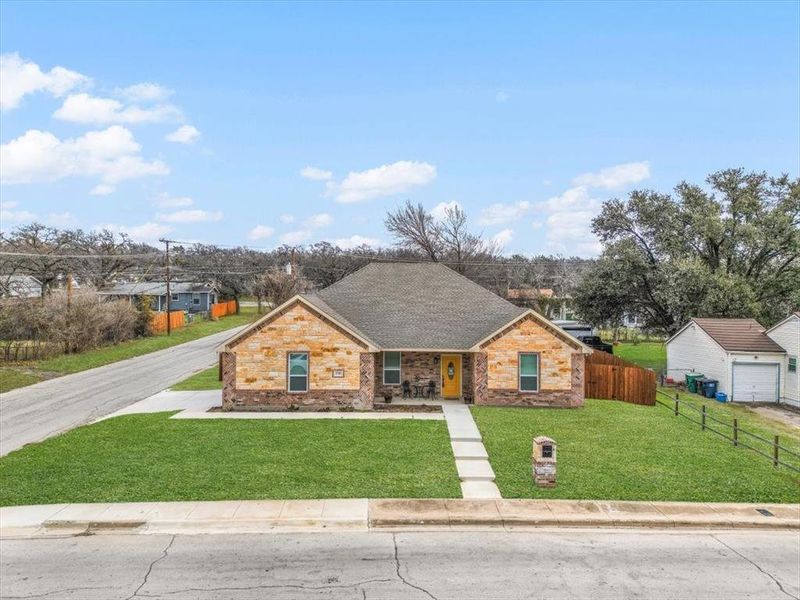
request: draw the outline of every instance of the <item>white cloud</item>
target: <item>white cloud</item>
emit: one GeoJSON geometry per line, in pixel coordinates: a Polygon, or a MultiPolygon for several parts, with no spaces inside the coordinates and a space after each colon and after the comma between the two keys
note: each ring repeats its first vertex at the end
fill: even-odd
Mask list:
{"type": "Polygon", "coordinates": [[[295,221],[295,217],[293,215],[287,214],[281,214],[279,218],[282,223],[286,223],[287,224],[292,223],[295,221]]]}
{"type": "Polygon", "coordinates": [[[188,145],[192,144],[198,140],[201,135],[200,131],[192,125],[181,125],[179,128],[165,136],[165,140],[172,142],[188,145]]]}
{"type": "Polygon", "coordinates": [[[441,221],[446,217],[446,213],[447,209],[462,208],[459,202],[455,201],[448,202],[440,202],[431,210],[431,214],[435,220],[441,221]]]}
{"type": "Polygon", "coordinates": [[[173,90],[152,82],[144,82],[123,88],[115,88],[114,94],[131,102],[152,102],[164,100],[174,94],[173,90]]]}
{"type": "Polygon", "coordinates": [[[309,239],[311,236],[311,231],[307,230],[299,230],[295,231],[289,232],[282,234],[279,238],[280,242],[284,244],[293,245],[298,245],[309,239]]]}
{"type": "Polygon", "coordinates": [[[193,199],[187,196],[171,196],[169,193],[163,192],[155,196],[153,203],[160,208],[184,208],[193,205],[193,199]]]}
{"type": "Polygon", "coordinates": [[[47,223],[52,226],[59,227],[72,227],[78,224],[78,219],[69,212],[57,213],[50,212],[47,218],[47,223]]]}
{"type": "Polygon", "coordinates": [[[496,234],[492,238],[492,242],[496,245],[502,248],[506,246],[513,238],[513,229],[507,228],[502,230],[496,234]]]}
{"type": "Polygon", "coordinates": [[[636,183],[640,182],[650,177],[650,169],[648,161],[641,161],[622,164],[602,169],[594,173],[586,173],[578,176],[571,183],[575,186],[583,186],[607,189],[618,189],[636,183]]]}
{"type": "Polygon", "coordinates": [[[577,186],[566,190],[561,194],[550,198],[542,202],[537,203],[537,207],[541,209],[551,211],[568,210],[572,209],[576,210],[580,210],[592,207],[600,207],[601,201],[591,196],[586,186],[577,186]]]}
{"type": "Polygon", "coordinates": [[[333,244],[344,250],[350,249],[365,245],[376,248],[380,245],[380,241],[375,238],[371,238],[358,235],[353,235],[348,238],[341,238],[333,240],[333,244]]]}
{"type": "Polygon", "coordinates": [[[532,229],[537,230],[541,229],[542,228],[544,224],[540,221],[533,221],[531,224],[532,229]]]}
{"type": "Polygon", "coordinates": [[[98,184],[91,189],[89,193],[96,196],[103,196],[112,194],[116,191],[116,187],[112,185],[108,184],[98,184]]]}
{"type": "Polygon", "coordinates": [[[181,210],[169,213],[157,213],[156,218],[159,221],[177,223],[190,223],[213,222],[220,221],[223,217],[222,211],[209,211],[198,209],[190,209],[188,210],[181,210]]]}
{"type": "Polygon", "coordinates": [[[498,103],[504,103],[509,100],[510,96],[507,92],[502,91],[498,91],[496,94],[495,99],[498,103]]]}
{"type": "Polygon", "coordinates": [[[310,216],[305,222],[307,227],[312,228],[318,228],[325,227],[329,225],[333,222],[331,215],[324,213],[321,213],[310,216]]]}
{"type": "MultiPolygon", "coordinates": [[[[61,140],[51,133],[33,129],[7,143],[0,146],[0,181],[9,184],[32,183],[56,180],[71,176],[98,177],[103,184],[112,185],[125,180],[170,173],[168,167],[159,160],[150,161],[144,160],[139,153],[141,148],[135,140],[131,131],[116,124],[104,130],[88,132],[79,137],[61,140]]],[[[92,191],[107,193],[107,187],[92,191]]]]}
{"type": "Polygon", "coordinates": [[[249,232],[248,237],[251,240],[255,241],[264,239],[272,236],[274,232],[274,228],[268,226],[262,225],[258,225],[249,232]]]}
{"type": "Polygon", "coordinates": [[[167,225],[151,222],[147,222],[140,225],[132,225],[134,226],[110,224],[101,226],[96,229],[106,229],[115,233],[124,233],[131,237],[135,241],[155,243],[162,237],[173,231],[173,227],[167,225]]]}
{"type": "Polygon", "coordinates": [[[350,203],[403,193],[414,187],[425,185],[433,181],[436,177],[436,167],[428,163],[415,161],[401,161],[360,172],[350,172],[342,182],[338,183],[329,181],[327,185],[327,194],[335,196],[336,200],[343,203],[350,203]]]}
{"type": "Polygon", "coordinates": [[[316,167],[311,166],[307,166],[300,170],[300,175],[306,179],[315,180],[327,180],[331,179],[333,175],[331,171],[321,169],[316,167]]]}
{"type": "Polygon", "coordinates": [[[182,118],[181,110],[170,104],[161,104],[146,108],[135,105],[126,106],[117,100],[92,96],[86,93],[68,95],[62,106],[53,113],[53,117],[67,121],[86,124],[101,124],[120,123],[131,124],[161,122],[178,120],[182,118]]]}
{"type": "Polygon", "coordinates": [[[17,210],[19,207],[18,202],[14,201],[2,201],[0,204],[0,224],[13,223],[20,223],[31,222],[37,219],[37,214],[24,210],[17,210]]]}
{"type": "Polygon", "coordinates": [[[76,87],[90,84],[91,80],[82,74],[57,66],[44,73],[37,64],[21,58],[18,53],[0,54],[0,106],[3,110],[16,108],[25,96],[36,92],[45,91],[57,97],[62,96],[76,87]]]}
{"type": "Polygon", "coordinates": [[[514,222],[520,219],[525,213],[531,209],[531,203],[527,201],[520,201],[520,202],[509,204],[497,203],[493,204],[482,210],[479,219],[479,223],[485,225],[497,225],[514,222]]]}
{"type": "Polygon", "coordinates": [[[591,221],[596,215],[596,211],[571,211],[569,212],[556,212],[548,217],[546,223],[547,231],[545,236],[549,246],[557,252],[568,255],[587,256],[594,256],[602,252],[602,246],[591,232],[591,221]]]}

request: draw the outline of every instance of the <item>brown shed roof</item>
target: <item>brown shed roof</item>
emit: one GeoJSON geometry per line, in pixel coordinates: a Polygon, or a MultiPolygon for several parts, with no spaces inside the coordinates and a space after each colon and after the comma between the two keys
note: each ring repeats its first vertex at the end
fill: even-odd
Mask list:
{"type": "Polygon", "coordinates": [[[693,318],[692,320],[724,349],[728,351],[757,352],[775,352],[782,353],[786,351],[765,334],[765,329],[759,322],[754,319],[720,318],[693,318]]]}

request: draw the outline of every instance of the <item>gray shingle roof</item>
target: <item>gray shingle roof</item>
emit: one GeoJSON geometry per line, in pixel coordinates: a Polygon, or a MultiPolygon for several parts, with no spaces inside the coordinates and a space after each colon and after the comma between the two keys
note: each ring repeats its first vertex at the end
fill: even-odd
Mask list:
{"type": "Polygon", "coordinates": [[[383,349],[466,350],[527,311],[512,304],[440,263],[371,263],[363,268],[315,294],[305,295],[307,300],[383,349]]]}
{"type": "Polygon", "coordinates": [[[728,351],[757,352],[784,352],[786,351],[765,333],[765,329],[756,319],[740,318],[693,318],[692,320],[723,348],[728,351]]]}
{"type": "MultiPolygon", "coordinates": [[[[139,283],[122,283],[116,284],[112,287],[101,290],[97,293],[105,295],[115,295],[126,296],[149,295],[158,296],[166,294],[166,282],[141,282],[139,283]]],[[[181,293],[200,293],[213,291],[215,287],[202,283],[180,282],[175,282],[170,284],[170,292],[174,294],[181,293]]]]}

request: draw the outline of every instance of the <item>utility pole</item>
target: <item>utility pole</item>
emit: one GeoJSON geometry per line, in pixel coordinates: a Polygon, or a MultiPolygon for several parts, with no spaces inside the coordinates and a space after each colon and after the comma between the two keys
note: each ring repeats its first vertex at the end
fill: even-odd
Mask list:
{"type": "Polygon", "coordinates": [[[166,324],[167,336],[171,335],[170,305],[171,294],[170,285],[170,262],[169,245],[171,240],[161,238],[159,241],[165,244],[166,282],[166,324]]]}
{"type": "Polygon", "coordinates": [[[66,280],[67,302],[67,306],[68,310],[70,309],[72,300],[73,290],[73,286],[72,273],[68,271],[66,275],[66,280]]]}
{"type": "Polygon", "coordinates": [[[296,270],[295,257],[296,251],[294,247],[292,247],[291,252],[291,277],[293,282],[296,281],[296,270]]]}

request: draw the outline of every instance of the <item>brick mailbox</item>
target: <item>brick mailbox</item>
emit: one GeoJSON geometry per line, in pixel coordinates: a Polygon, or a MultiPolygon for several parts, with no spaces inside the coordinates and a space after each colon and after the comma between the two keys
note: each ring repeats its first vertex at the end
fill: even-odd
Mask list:
{"type": "Polygon", "coordinates": [[[553,439],[545,436],[538,436],[533,439],[532,458],[532,472],[535,484],[540,487],[555,487],[556,483],[556,445],[553,439]]]}

